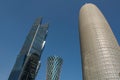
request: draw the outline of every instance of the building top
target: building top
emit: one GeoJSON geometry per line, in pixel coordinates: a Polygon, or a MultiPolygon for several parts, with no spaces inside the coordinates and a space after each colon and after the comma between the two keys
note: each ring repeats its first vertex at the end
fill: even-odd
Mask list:
{"type": "Polygon", "coordinates": [[[97,6],[92,3],[86,3],[81,7],[80,12],[85,8],[86,9],[93,7],[95,7],[97,6]]]}
{"type": "Polygon", "coordinates": [[[22,48],[20,54],[28,54],[26,55],[33,53],[37,53],[38,54],[42,51],[43,47],[44,49],[45,39],[47,35],[48,29],[48,24],[42,24],[41,26],[42,18],[43,17],[38,17],[40,18],[37,18],[33,25],[32,26],[32,27],[28,35],[22,48]]]}
{"type": "Polygon", "coordinates": [[[49,59],[48,60],[54,59],[58,59],[62,61],[63,63],[63,59],[59,56],[51,56],[47,58],[49,59]]]}

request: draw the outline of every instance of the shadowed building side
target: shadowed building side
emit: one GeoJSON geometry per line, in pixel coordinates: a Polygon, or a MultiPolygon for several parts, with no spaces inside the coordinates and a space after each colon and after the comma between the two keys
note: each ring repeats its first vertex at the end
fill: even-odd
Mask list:
{"type": "Polygon", "coordinates": [[[12,70],[8,79],[9,80],[34,80],[36,76],[39,69],[40,63],[40,59],[42,54],[43,48],[44,50],[45,40],[47,35],[48,29],[48,24],[42,25],[41,24],[42,18],[40,18],[42,17],[38,18],[32,26],[32,27],[27,37],[26,38],[25,42],[21,50],[19,55],[17,57],[16,61],[12,70]]]}
{"type": "Polygon", "coordinates": [[[118,43],[114,36],[114,35],[109,25],[104,17],[100,11],[94,4],[89,3],[87,4],[86,4],[81,8],[79,16],[79,25],[80,39],[80,43],[82,59],[83,76],[83,80],[119,80],[120,78],[119,73],[120,75],[120,51],[118,43]]]}
{"type": "Polygon", "coordinates": [[[46,80],[60,80],[60,79],[59,76],[60,78],[60,73],[63,62],[62,58],[61,58],[57,56],[50,56],[52,57],[48,57],[47,62],[47,71],[46,80]]]}

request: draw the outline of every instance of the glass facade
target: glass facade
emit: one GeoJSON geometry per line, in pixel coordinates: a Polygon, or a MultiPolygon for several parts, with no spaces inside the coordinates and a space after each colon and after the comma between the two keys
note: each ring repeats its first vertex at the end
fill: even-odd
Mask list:
{"type": "Polygon", "coordinates": [[[8,80],[34,80],[39,68],[40,63],[40,59],[42,52],[44,48],[46,36],[47,36],[48,28],[48,24],[41,25],[42,18],[38,18],[32,26],[32,27],[27,37],[26,38],[25,42],[21,50],[19,55],[18,56],[16,60],[16,62],[12,70],[8,80]]]}
{"type": "Polygon", "coordinates": [[[57,56],[50,56],[52,57],[48,57],[47,62],[47,73],[46,80],[59,80],[60,72],[62,65],[63,61],[62,58],[61,58],[57,56]]]}
{"type": "Polygon", "coordinates": [[[80,38],[81,52],[82,56],[83,72],[83,80],[120,80],[120,75],[119,77],[120,69],[120,49],[117,41],[109,25],[104,17],[100,11],[94,4],[90,4],[88,3],[83,6],[80,11],[79,22],[80,28],[79,26],[80,34],[80,38]]]}

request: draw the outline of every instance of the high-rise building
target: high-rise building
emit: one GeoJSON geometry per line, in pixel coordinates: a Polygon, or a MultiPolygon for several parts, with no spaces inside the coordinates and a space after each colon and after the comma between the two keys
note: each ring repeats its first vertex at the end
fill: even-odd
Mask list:
{"type": "Polygon", "coordinates": [[[62,64],[63,64],[63,62],[62,58],[61,58],[57,56],[50,56],[52,57],[48,57],[47,62],[47,71],[46,80],[59,80],[60,73],[62,64]]]}
{"type": "Polygon", "coordinates": [[[82,60],[83,76],[83,80],[120,80],[120,49],[117,41],[108,23],[103,15],[100,11],[94,4],[89,3],[87,4],[86,4],[81,8],[79,18],[79,23],[80,41],[81,50],[82,60]]]}
{"type": "Polygon", "coordinates": [[[17,56],[16,63],[15,63],[10,75],[8,80],[34,80],[36,76],[39,69],[40,63],[40,59],[42,52],[44,48],[46,36],[47,36],[48,28],[48,24],[41,25],[42,18],[38,18],[32,26],[32,28],[29,33],[21,50],[19,55],[17,56]]]}

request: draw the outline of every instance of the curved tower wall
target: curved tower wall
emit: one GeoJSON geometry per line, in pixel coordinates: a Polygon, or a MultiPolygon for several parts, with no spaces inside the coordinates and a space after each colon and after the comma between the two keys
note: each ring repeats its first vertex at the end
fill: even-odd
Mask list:
{"type": "Polygon", "coordinates": [[[61,58],[57,56],[50,56],[52,57],[48,57],[47,62],[47,75],[46,80],[59,80],[60,72],[62,65],[63,61],[62,58],[61,58]]]}
{"type": "Polygon", "coordinates": [[[86,4],[81,8],[79,16],[79,23],[80,39],[81,53],[82,57],[83,71],[83,80],[119,80],[120,78],[120,51],[119,46],[109,25],[104,17],[100,11],[94,4],[89,3],[87,4],[86,4]]]}

